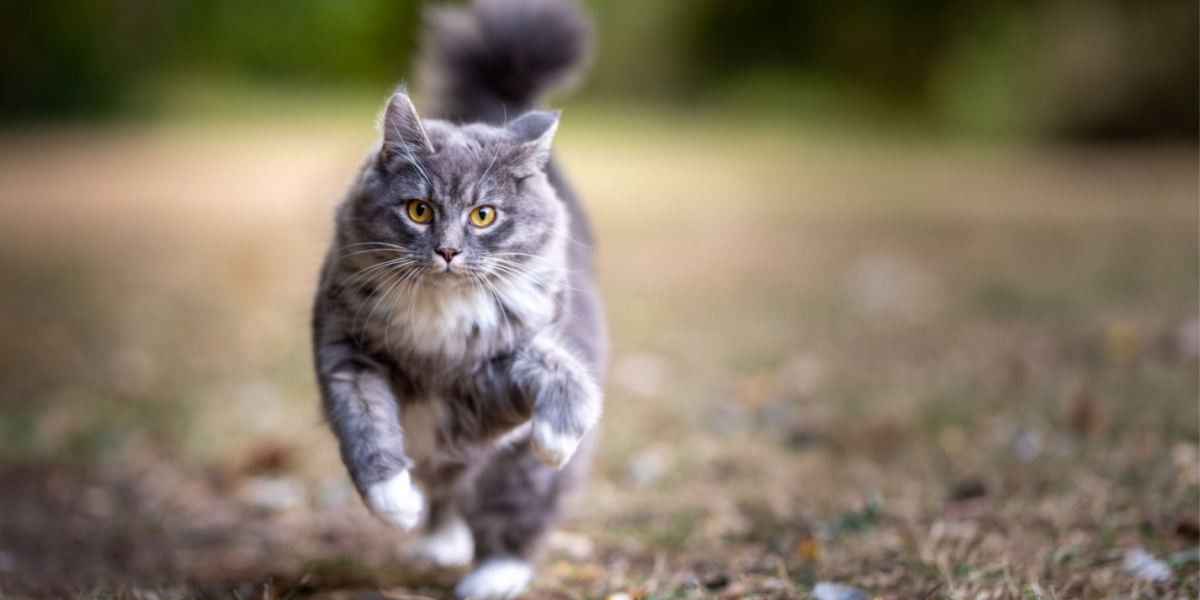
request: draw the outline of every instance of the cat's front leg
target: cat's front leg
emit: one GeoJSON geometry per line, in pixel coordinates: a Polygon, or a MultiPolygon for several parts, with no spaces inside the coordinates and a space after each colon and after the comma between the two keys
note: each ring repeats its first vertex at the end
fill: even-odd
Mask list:
{"type": "Polygon", "coordinates": [[[399,415],[399,402],[391,390],[385,368],[361,353],[353,342],[338,333],[332,323],[323,328],[318,323],[316,355],[318,377],[326,415],[330,425],[339,441],[342,460],[368,508],[381,520],[404,530],[411,530],[420,521],[425,504],[422,494],[413,484],[409,470],[414,462],[406,455],[399,415]]]}
{"type": "Polygon", "coordinates": [[[561,467],[572,457],[585,433],[598,422],[602,407],[602,392],[594,377],[580,360],[551,336],[539,336],[518,354],[513,364],[514,379],[533,402],[531,441],[533,453],[543,462],[552,467],[561,467]]]}

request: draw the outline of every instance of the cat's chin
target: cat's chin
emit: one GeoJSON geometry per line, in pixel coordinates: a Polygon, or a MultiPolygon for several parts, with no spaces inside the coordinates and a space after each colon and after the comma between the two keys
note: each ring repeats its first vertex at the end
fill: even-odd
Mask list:
{"type": "Polygon", "coordinates": [[[441,289],[450,288],[457,288],[471,285],[473,280],[468,273],[454,270],[444,270],[426,274],[422,279],[422,284],[436,287],[441,289]]]}

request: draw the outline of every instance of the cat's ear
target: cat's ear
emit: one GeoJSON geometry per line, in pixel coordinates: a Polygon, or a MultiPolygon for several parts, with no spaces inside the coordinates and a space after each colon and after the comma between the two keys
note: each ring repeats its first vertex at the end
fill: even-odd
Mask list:
{"type": "Polygon", "coordinates": [[[413,156],[417,154],[433,152],[433,147],[426,133],[419,116],[407,92],[406,86],[401,85],[390,98],[380,118],[380,127],[382,131],[383,139],[381,154],[385,159],[395,156],[413,156]]]}
{"type": "Polygon", "coordinates": [[[544,167],[550,158],[551,143],[557,128],[561,111],[532,111],[525,114],[508,124],[506,128],[511,140],[523,148],[540,167],[544,167]]]}

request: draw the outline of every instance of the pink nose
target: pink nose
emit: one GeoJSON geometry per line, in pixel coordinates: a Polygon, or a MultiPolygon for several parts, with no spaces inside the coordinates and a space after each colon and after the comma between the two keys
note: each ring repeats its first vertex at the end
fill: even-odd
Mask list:
{"type": "Polygon", "coordinates": [[[439,248],[436,252],[442,256],[448,265],[456,255],[460,254],[460,250],[453,248],[439,248]]]}

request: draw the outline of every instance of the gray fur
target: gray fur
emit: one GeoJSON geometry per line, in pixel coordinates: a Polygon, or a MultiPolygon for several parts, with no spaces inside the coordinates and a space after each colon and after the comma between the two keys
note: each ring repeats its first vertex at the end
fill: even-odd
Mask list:
{"type": "Polygon", "coordinates": [[[588,57],[590,36],[589,24],[572,0],[477,0],[470,11],[445,8],[431,10],[426,24],[419,69],[426,85],[437,97],[438,115],[459,122],[501,122],[505,115],[514,115],[533,109],[547,91],[570,84],[588,57]]]}
{"type": "Polygon", "coordinates": [[[507,114],[506,100],[522,108],[545,91],[542,86],[562,79],[567,67],[559,50],[541,42],[558,37],[582,49],[582,19],[569,2],[492,0],[479,3],[471,17],[456,14],[454,30],[434,29],[426,50],[446,58],[438,72],[457,98],[443,98],[448,113],[467,124],[419,117],[403,87],[390,98],[381,117],[382,139],[378,148],[370,153],[336,213],[336,233],[321,274],[313,317],[315,363],[325,412],[352,480],[361,493],[407,469],[424,490],[428,527],[457,513],[466,519],[474,535],[477,561],[499,556],[529,557],[557,514],[559,496],[576,479],[588,446],[588,432],[599,420],[606,340],[590,251],[590,235],[580,204],[550,160],[549,149],[559,121],[559,113],[534,111],[498,120],[495,113],[507,114]],[[556,456],[543,440],[581,442],[581,450],[560,470],[547,465],[556,456]],[[494,206],[498,216],[491,225],[480,229],[467,220],[468,211],[483,204],[494,206]],[[420,225],[406,214],[407,201],[421,199],[433,207],[433,221],[420,225]],[[512,78],[502,57],[538,58],[538,52],[554,54],[526,65],[523,77],[512,78]],[[473,46],[448,48],[464,35],[479,42],[473,46]],[[405,432],[402,422],[420,419],[419,430],[405,432]],[[447,261],[438,253],[448,247],[461,253],[447,261]],[[472,62],[472,52],[486,52],[490,62],[472,62]],[[531,22],[538,25],[538,35],[521,35],[531,22]],[[539,64],[553,72],[528,71],[539,64]]]}

